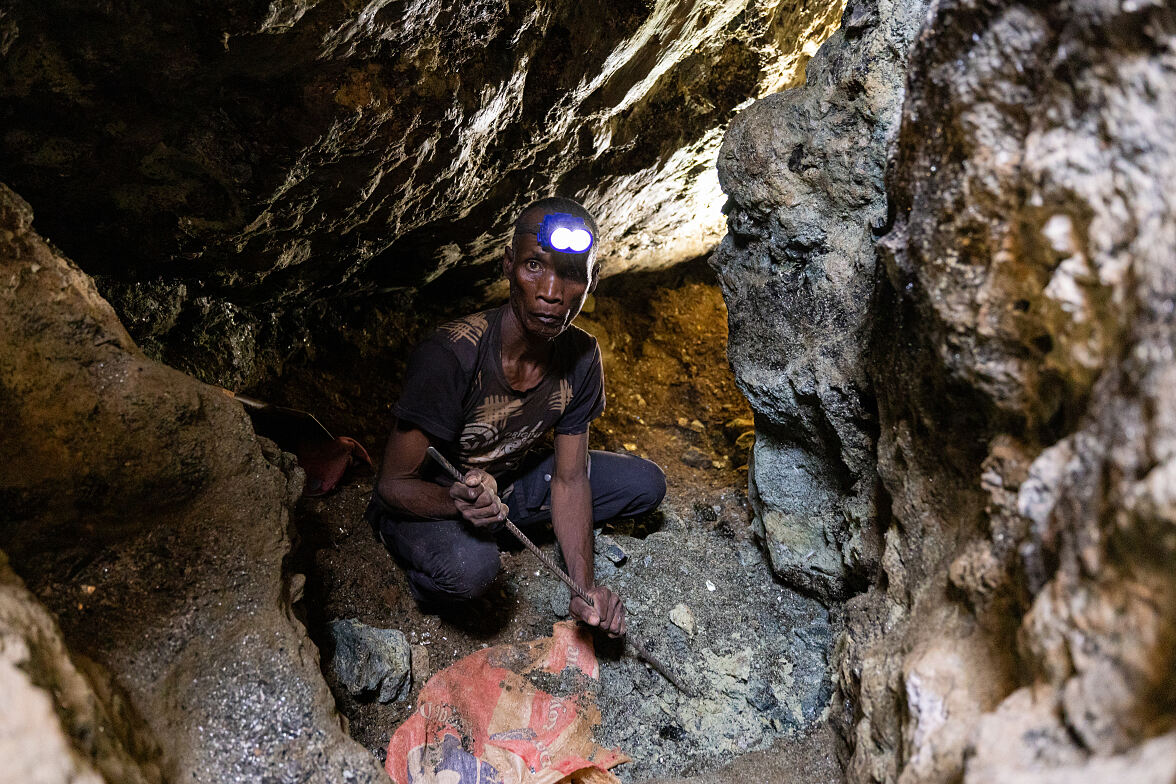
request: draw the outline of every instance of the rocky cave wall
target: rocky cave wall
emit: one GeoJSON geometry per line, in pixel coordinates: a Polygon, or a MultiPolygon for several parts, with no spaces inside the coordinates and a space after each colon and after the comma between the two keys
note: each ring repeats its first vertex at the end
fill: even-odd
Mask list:
{"type": "Polygon", "coordinates": [[[796,587],[829,598],[845,598],[877,565],[880,547],[873,525],[878,511],[875,453],[877,418],[866,362],[874,324],[868,313],[878,269],[873,232],[888,221],[883,181],[889,140],[894,136],[902,101],[906,54],[923,21],[925,3],[853,3],[846,10],[841,28],[808,64],[805,86],[767,97],[743,112],[728,131],[719,160],[720,179],[729,196],[729,232],[710,259],[723,285],[730,321],[729,354],[740,386],[756,411],[757,438],[749,477],[758,526],[775,571],[796,587]]]}
{"type": "Polygon", "coordinates": [[[88,277],[36,233],[29,204],[0,184],[0,393],[7,422],[0,432],[0,549],[11,557],[0,560],[0,719],[6,780],[111,782],[312,780],[383,781],[382,769],[344,731],[318,667],[318,654],[290,610],[300,591],[298,575],[283,575],[289,510],[301,491],[303,474],[291,458],[256,436],[242,407],[222,392],[143,355],[88,277]]]}
{"type": "MultiPolygon", "coordinates": [[[[1169,183],[1176,181],[1176,23],[1169,3],[934,2],[852,2],[837,33],[810,64],[808,85],[752,104],[726,135],[718,172],[729,197],[729,233],[713,259],[729,301],[732,365],[758,417],[751,489],[760,533],[777,576],[800,590],[848,605],[838,657],[852,782],[1176,781],[1175,703],[1166,679],[1176,663],[1176,306],[1176,226],[1169,183]]],[[[629,6],[555,5],[558,14],[467,4],[459,16],[433,3],[173,10],[16,4],[0,13],[4,129],[1,171],[39,206],[38,227],[99,278],[130,327],[152,350],[224,384],[253,384],[281,363],[260,357],[267,342],[311,340],[331,319],[291,325],[288,314],[345,291],[423,290],[422,301],[479,295],[490,276],[485,265],[452,266],[458,255],[485,259],[486,231],[551,179],[600,208],[616,231],[611,269],[673,260],[703,247],[680,228],[706,176],[698,162],[741,101],[784,85],[830,7],[654,2],[629,6]]],[[[340,728],[303,631],[289,616],[299,580],[282,577],[287,511],[301,479],[285,457],[254,437],[242,411],[221,392],[143,356],[88,277],[31,230],[31,209],[7,189],[0,193],[0,259],[5,279],[0,394],[11,423],[0,432],[4,449],[2,546],[27,584],[0,568],[0,675],[57,745],[63,778],[247,780],[313,771],[331,781],[383,775],[340,728]]]]}
{"type": "Polygon", "coordinates": [[[862,578],[868,589],[849,600],[839,669],[853,782],[1083,782],[1176,780],[1176,700],[1169,680],[1176,658],[1176,294],[1176,224],[1171,185],[1176,179],[1176,20],[1170,3],[937,1],[925,14],[921,4],[852,3],[840,33],[812,60],[806,87],[759,101],[732,124],[718,166],[731,200],[730,233],[714,257],[731,306],[731,359],[760,425],[751,480],[757,523],[778,575],[800,589],[836,597],[862,578]]]}
{"type": "Polygon", "coordinates": [[[722,233],[721,194],[711,165],[724,127],[741,104],[797,80],[805,60],[836,24],[841,4],[658,0],[627,3],[553,3],[538,7],[477,3],[100,5],[10,2],[0,12],[0,178],[16,188],[0,187],[0,327],[0,399],[7,413],[0,444],[9,459],[0,470],[0,547],[12,560],[0,570],[0,676],[17,698],[0,709],[8,767],[52,780],[371,781],[383,776],[367,752],[347,738],[318,668],[317,653],[291,612],[303,579],[288,572],[289,512],[303,479],[289,457],[255,436],[241,408],[217,386],[282,388],[293,369],[320,376],[315,358],[334,353],[333,371],[362,366],[393,377],[398,353],[423,321],[494,296],[494,248],[517,206],[552,189],[580,196],[602,216],[605,273],[666,266],[706,251],[722,233]]]}
{"type": "Polygon", "coordinates": [[[406,300],[380,295],[410,291],[413,306],[493,295],[501,243],[519,206],[554,192],[580,197],[601,218],[604,274],[663,267],[707,253],[723,234],[722,196],[712,165],[725,128],[739,106],[802,78],[804,61],[835,27],[843,3],[802,0],[557,0],[549,3],[421,2],[324,3],[306,0],[265,3],[101,4],[17,1],[0,10],[0,176],[37,209],[41,230],[92,276],[148,353],[208,381],[241,390],[277,373],[285,359],[338,326],[348,303],[365,296],[364,310],[403,308],[406,300]]]}

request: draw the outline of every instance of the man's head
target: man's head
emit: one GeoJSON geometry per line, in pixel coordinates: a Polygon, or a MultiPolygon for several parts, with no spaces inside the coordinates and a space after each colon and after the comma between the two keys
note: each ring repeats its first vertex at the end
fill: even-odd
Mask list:
{"type": "Polygon", "coordinates": [[[511,288],[511,306],[523,329],[534,336],[553,338],[563,331],[579,313],[586,297],[596,286],[599,273],[595,263],[598,229],[594,217],[575,200],[551,196],[528,205],[515,221],[512,239],[504,253],[503,269],[511,288]],[[559,220],[573,228],[584,228],[591,234],[592,242],[587,250],[581,253],[557,251],[549,240],[545,245],[539,242],[545,219],[550,216],[569,216],[559,220]]]}

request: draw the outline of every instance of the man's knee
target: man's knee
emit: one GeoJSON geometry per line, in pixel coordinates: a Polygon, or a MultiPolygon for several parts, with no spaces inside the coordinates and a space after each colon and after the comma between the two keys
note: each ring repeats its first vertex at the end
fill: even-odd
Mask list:
{"type": "Polygon", "coordinates": [[[667,490],[667,484],[664,472],[658,465],[648,460],[637,458],[637,464],[640,468],[635,468],[635,486],[636,494],[633,502],[639,508],[636,513],[641,514],[657,508],[663,500],[667,490]]]}
{"type": "Polygon", "coordinates": [[[495,549],[493,558],[486,557],[471,559],[450,566],[434,577],[435,589],[443,595],[439,597],[454,601],[462,601],[476,598],[484,594],[495,579],[501,566],[495,549]]]}

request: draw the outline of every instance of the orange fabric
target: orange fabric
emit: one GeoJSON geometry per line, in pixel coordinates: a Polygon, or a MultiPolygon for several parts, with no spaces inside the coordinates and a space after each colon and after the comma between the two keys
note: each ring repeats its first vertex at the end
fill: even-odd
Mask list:
{"type": "Polygon", "coordinates": [[[560,697],[537,688],[531,680],[555,675],[563,684],[574,683],[575,675],[596,680],[599,676],[590,632],[570,621],[554,625],[552,637],[518,644],[492,647],[467,656],[433,676],[421,691],[415,712],[394,732],[389,745],[385,769],[397,784],[554,784],[561,782],[608,784],[619,781],[607,770],[630,759],[619,750],[607,750],[592,741],[592,730],[601,720],[591,692],[585,689],[560,697]]]}
{"type": "Polygon", "coordinates": [[[349,437],[337,437],[332,440],[308,439],[299,441],[295,448],[300,465],[306,470],[307,477],[303,494],[309,497],[322,495],[334,489],[350,466],[360,463],[372,468],[371,458],[360,443],[349,437]]]}

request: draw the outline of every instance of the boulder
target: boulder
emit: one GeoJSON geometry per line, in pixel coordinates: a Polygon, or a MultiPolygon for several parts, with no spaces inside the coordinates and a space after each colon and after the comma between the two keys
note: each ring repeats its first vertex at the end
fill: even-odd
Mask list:
{"type": "Polygon", "coordinates": [[[749,477],[756,528],[778,574],[791,585],[822,596],[844,598],[877,567],[881,547],[875,532],[877,484],[875,472],[876,417],[867,360],[874,323],[872,305],[878,267],[873,231],[887,222],[888,209],[883,180],[889,146],[897,130],[904,91],[907,53],[925,15],[926,3],[907,0],[865,0],[847,5],[840,28],[809,61],[805,85],[758,100],[739,115],[726,134],[718,161],[719,179],[727,195],[728,233],[710,259],[722,284],[729,315],[729,354],[738,384],[756,412],[756,439],[749,477]]]}
{"type": "MultiPolygon", "coordinates": [[[[143,356],[89,278],[33,230],[31,208],[4,185],[0,188],[0,335],[0,403],[13,426],[0,431],[0,546],[10,554],[12,567],[57,616],[69,656],[91,658],[107,672],[159,745],[158,768],[166,780],[217,782],[236,780],[381,781],[383,774],[368,752],[345,736],[304,628],[292,617],[290,586],[281,566],[289,550],[288,514],[301,489],[302,475],[290,458],[256,437],[241,406],[225,393],[143,356]]],[[[153,780],[146,767],[127,764],[127,776],[108,774],[103,758],[120,759],[115,731],[108,750],[89,753],[92,767],[113,781],[153,780]]],[[[10,722],[20,704],[4,701],[0,710],[10,722]]],[[[70,695],[54,695],[59,711],[69,710],[70,695]]],[[[29,662],[50,655],[31,649],[29,662]]],[[[139,763],[143,754],[128,749],[130,759],[139,763]]]]}

